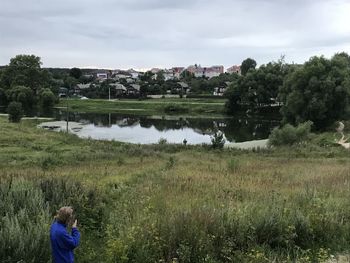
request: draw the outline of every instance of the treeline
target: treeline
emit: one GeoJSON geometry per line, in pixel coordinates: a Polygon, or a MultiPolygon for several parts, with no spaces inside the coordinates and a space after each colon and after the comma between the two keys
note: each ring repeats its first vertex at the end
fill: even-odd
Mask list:
{"type": "Polygon", "coordinates": [[[237,79],[238,75],[234,74],[224,73],[209,79],[204,77],[197,77],[192,73],[186,70],[184,70],[180,75],[179,79],[171,79],[165,80],[163,71],[159,71],[158,73],[152,73],[151,71],[147,71],[144,75],[140,77],[141,95],[158,94],[165,94],[170,91],[173,94],[181,94],[185,93],[179,85],[179,81],[187,84],[190,90],[190,94],[197,94],[212,95],[215,88],[227,89],[226,88],[229,84],[229,83],[237,79]]]}
{"type": "Polygon", "coordinates": [[[228,98],[227,107],[228,112],[232,114],[240,110],[246,110],[253,111],[266,106],[280,106],[280,112],[283,118],[282,123],[288,123],[295,125],[308,121],[312,121],[315,128],[321,129],[331,125],[334,121],[348,117],[350,110],[349,104],[350,92],[350,56],[346,53],[337,53],[330,59],[320,56],[311,57],[308,61],[301,65],[291,64],[285,64],[283,58],[276,62],[271,62],[258,68],[255,68],[256,63],[251,63],[244,72],[242,68],[242,75],[237,78],[231,85],[225,94],[228,98]]]}
{"type": "Polygon", "coordinates": [[[11,59],[9,64],[0,70],[0,110],[5,110],[10,113],[10,120],[18,122],[23,114],[31,115],[46,114],[50,113],[58,99],[57,95],[58,91],[58,88],[53,81],[50,73],[46,70],[41,68],[41,62],[39,57],[32,55],[18,55],[11,59]]]}

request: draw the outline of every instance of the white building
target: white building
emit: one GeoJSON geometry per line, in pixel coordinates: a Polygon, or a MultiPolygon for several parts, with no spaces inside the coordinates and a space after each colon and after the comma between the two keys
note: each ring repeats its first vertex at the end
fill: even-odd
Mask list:
{"type": "Polygon", "coordinates": [[[96,76],[98,80],[107,80],[108,78],[108,74],[106,73],[97,73],[96,76]]]}
{"type": "Polygon", "coordinates": [[[133,69],[129,69],[127,72],[130,74],[133,79],[138,79],[140,75],[140,72],[136,71],[133,69]]]}

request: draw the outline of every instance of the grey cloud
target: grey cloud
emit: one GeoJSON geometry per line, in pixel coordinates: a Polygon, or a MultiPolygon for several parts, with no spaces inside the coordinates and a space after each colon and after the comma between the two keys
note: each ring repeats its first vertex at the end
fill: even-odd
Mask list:
{"type": "Polygon", "coordinates": [[[215,1],[203,0],[76,0],[2,0],[0,12],[0,64],[7,64],[12,55],[33,52],[42,57],[45,66],[89,66],[94,65],[102,67],[141,67],[186,65],[195,63],[208,64],[223,64],[227,66],[240,63],[246,57],[254,57],[260,63],[278,59],[281,54],[286,54],[287,60],[301,62],[307,59],[309,55],[324,53],[331,54],[344,49],[349,53],[350,33],[350,19],[345,11],[350,11],[350,3],[345,0],[303,0],[290,1],[284,0],[221,0],[215,1]]]}

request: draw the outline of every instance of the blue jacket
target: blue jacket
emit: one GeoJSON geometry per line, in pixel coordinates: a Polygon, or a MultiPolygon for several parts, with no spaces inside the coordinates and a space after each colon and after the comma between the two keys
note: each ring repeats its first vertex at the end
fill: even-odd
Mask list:
{"type": "Polygon", "coordinates": [[[74,257],[73,250],[79,245],[80,238],[80,234],[77,228],[72,228],[72,234],[69,234],[66,228],[66,225],[57,221],[56,221],[51,225],[50,234],[51,246],[52,250],[53,262],[56,263],[74,263],[74,257]]]}

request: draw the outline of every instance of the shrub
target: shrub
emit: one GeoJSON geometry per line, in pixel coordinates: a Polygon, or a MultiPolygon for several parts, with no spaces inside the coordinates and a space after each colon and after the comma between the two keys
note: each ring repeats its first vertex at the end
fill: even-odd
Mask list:
{"type": "Polygon", "coordinates": [[[221,131],[217,130],[211,138],[212,146],[212,148],[217,149],[221,149],[223,148],[226,141],[224,137],[224,135],[221,131]]]}
{"type": "Polygon", "coordinates": [[[166,106],[165,105],[164,112],[169,113],[185,113],[189,112],[189,108],[185,106],[177,104],[170,104],[166,106]]]}
{"type": "Polygon", "coordinates": [[[165,138],[161,138],[158,140],[158,144],[161,145],[163,145],[167,144],[167,140],[165,138]]]}
{"type": "Polygon", "coordinates": [[[12,122],[19,123],[23,115],[22,104],[19,102],[11,102],[8,107],[7,110],[7,111],[9,115],[9,121],[12,122]]]}
{"type": "Polygon", "coordinates": [[[293,126],[289,124],[287,124],[281,128],[276,128],[274,129],[269,137],[269,145],[277,146],[286,145],[291,145],[303,142],[309,140],[310,138],[311,127],[313,123],[310,121],[300,124],[296,127],[293,126]]]}
{"type": "Polygon", "coordinates": [[[0,262],[20,262],[24,259],[28,262],[48,262],[50,258],[50,249],[48,231],[49,233],[50,216],[48,204],[44,200],[43,193],[31,183],[23,180],[13,180],[5,182],[1,182],[0,187],[0,237],[0,262]]]}

